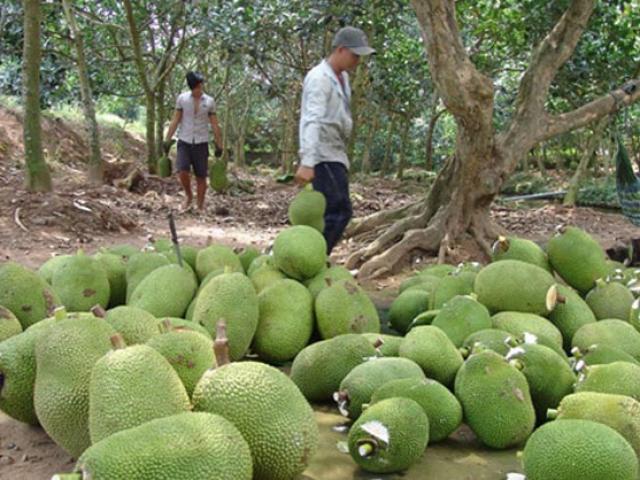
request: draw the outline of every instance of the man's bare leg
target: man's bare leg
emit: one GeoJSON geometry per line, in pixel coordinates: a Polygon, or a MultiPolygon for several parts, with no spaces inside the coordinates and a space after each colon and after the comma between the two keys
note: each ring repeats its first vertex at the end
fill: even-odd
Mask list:
{"type": "Polygon", "coordinates": [[[196,177],[197,195],[197,206],[199,211],[204,211],[204,202],[206,193],[207,185],[207,177],[196,177]]]}
{"type": "Polygon", "coordinates": [[[193,197],[191,186],[191,176],[190,172],[186,171],[179,171],[179,179],[185,193],[186,197],[184,208],[185,210],[189,208],[191,204],[193,197]]]}

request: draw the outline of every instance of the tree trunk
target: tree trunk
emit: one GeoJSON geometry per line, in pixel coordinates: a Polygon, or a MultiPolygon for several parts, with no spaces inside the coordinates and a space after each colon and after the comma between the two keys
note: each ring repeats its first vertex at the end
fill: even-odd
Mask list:
{"type": "Polygon", "coordinates": [[[361,124],[361,116],[363,104],[365,100],[365,93],[367,89],[366,85],[369,75],[367,64],[362,62],[358,67],[354,76],[352,84],[352,90],[351,111],[353,123],[353,129],[347,148],[348,158],[353,158],[355,148],[358,137],[360,122],[361,124]]]}
{"type": "Polygon", "coordinates": [[[156,145],[155,149],[156,155],[160,156],[164,154],[164,145],[163,147],[165,122],[167,121],[167,117],[165,105],[166,89],[166,81],[162,80],[158,85],[158,87],[155,93],[155,144],[156,145]]]}
{"type": "Polygon", "coordinates": [[[155,95],[152,93],[146,96],[146,132],[147,156],[147,165],[149,173],[155,174],[157,170],[157,162],[155,138],[155,130],[156,126],[155,124],[156,114],[155,110],[156,106],[155,101],[155,95]]]}
{"type": "Polygon", "coordinates": [[[563,205],[571,207],[575,206],[580,185],[584,176],[588,169],[589,164],[594,155],[599,144],[600,143],[610,119],[608,116],[602,118],[597,124],[592,134],[588,140],[581,159],[575,172],[570,182],[563,200],[563,205]]]}
{"type": "Polygon", "coordinates": [[[433,106],[426,136],[425,144],[426,148],[425,153],[426,154],[425,165],[426,170],[430,171],[434,171],[433,150],[433,140],[435,129],[437,122],[442,115],[446,112],[446,108],[439,111],[436,111],[439,103],[439,99],[436,95],[433,106]]]}
{"type": "Polygon", "coordinates": [[[42,147],[41,115],[40,106],[40,62],[41,56],[40,33],[40,23],[41,17],[40,2],[36,0],[24,0],[24,36],[23,59],[23,97],[24,107],[23,136],[26,170],[26,188],[31,191],[49,192],[52,188],[50,172],[44,159],[42,147]]]}
{"type": "Polygon", "coordinates": [[[97,121],[84,49],[84,40],[81,32],[76,23],[74,14],[69,0],[63,0],[62,2],[66,18],[75,50],[81,96],[85,120],[89,136],[90,155],[89,160],[88,177],[89,181],[96,184],[100,184],[103,182],[104,168],[101,152],[99,127],[97,121]]]}
{"type": "Polygon", "coordinates": [[[404,125],[402,130],[401,141],[401,145],[400,156],[398,164],[397,177],[399,180],[403,179],[404,171],[406,167],[406,161],[408,146],[408,139],[410,131],[411,123],[410,119],[405,117],[404,119],[404,125]]]}
{"type": "Polygon", "coordinates": [[[391,114],[391,121],[389,129],[387,133],[387,143],[385,148],[385,152],[381,169],[381,173],[384,175],[388,174],[391,166],[393,143],[395,131],[396,121],[395,115],[391,114]]]}
{"type": "Polygon", "coordinates": [[[361,165],[361,172],[365,174],[370,173],[371,167],[371,151],[375,134],[378,128],[379,120],[379,116],[376,108],[374,113],[372,121],[369,125],[367,136],[363,151],[361,165]]]}

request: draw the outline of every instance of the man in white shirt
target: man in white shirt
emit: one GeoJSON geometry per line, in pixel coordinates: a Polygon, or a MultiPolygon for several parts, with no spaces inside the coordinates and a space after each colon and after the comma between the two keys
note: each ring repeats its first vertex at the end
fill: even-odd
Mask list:
{"type": "Polygon", "coordinates": [[[197,194],[197,207],[199,211],[203,211],[207,185],[209,124],[213,129],[216,146],[216,156],[222,152],[222,136],[216,114],[216,103],[212,97],[203,92],[204,80],[202,75],[196,72],[189,72],[186,77],[190,91],[182,93],[177,97],[175,112],[167,133],[166,142],[170,141],[178,127],[178,137],[176,166],[181,184],[186,195],[185,210],[190,208],[193,197],[191,186],[191,169],[193,169],[196,178],[197,194]]]}
{"type": "Polygon", "coordinates": [[[358,28],[346,27],[337,32],[332,43],[333,50],[329,57],[311,70],[306,76],[303,87],[300,126],[300,163],[295,178],[299,186],[311,182],[315,190],[324,193],[327,203],[324,234],[329,254],[340,239],[352,215],[352,208],[349,194],[347,145],[353,124],[350,109],[351,93],[347,71],[353,70],[359,63],[360,57],[374,53],[373,49],[369,47],[365,33],[358,28]]]}

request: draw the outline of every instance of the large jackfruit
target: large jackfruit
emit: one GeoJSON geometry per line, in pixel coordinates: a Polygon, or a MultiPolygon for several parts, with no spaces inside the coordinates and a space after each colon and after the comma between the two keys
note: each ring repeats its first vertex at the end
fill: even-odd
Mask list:
{"type": "Polygon", "coordinates": [[[196,272],[201,282],[211,272],[220,269],[228,269],[232,272],[244,272],[244,269],[239,258],[230,247],[223,245],[211,245],[198,252],[196,260],[196,272]]]}
{"type": "Polygon", "coordinates": [[[287,276],[279,270],[271,265],[266,264],[263,266],[253,271],[249,277],[257,293],[261,293],[265,289],[271,286],[281,280],[287,279],[287,276]]]}
{"type": "Polygon", "coordinates": [[[253,457],[254,477],[264,480],[292,480],[304,471],[316,451],[318,444],[318,429],[311,407],[294,383],[282,372],[265,364],[247,361],[227,364],[206,372],[196,386],[193,396],[194,410],[219,414],[234,424],[242,434],[249,445],[253,457]]]}
{"type": "Polygon", "coordinates": [[[548,241],[547,252],[552,267],[568,284],[584,295],[594,287],[597,279],[607,276],[609,272],[609,268],[606,262],[606,256],[600,244],[587,233],[577,227],[566,227],[548,241]]]}
{"type": "Polygon", "coordinates": [[[8,309],[0,305],[0,343],[5,340],[19,334],[23,331],[22,326],[16,316],[8,309]]]}
{"type": "Polygon", "coordinates": [[[517,336],[521,337],[526,333],[535,335],[539,342],[551,347],[558,353],[562,352],[563,340],[561,332],[550,321],[543,317],[528,313],[504,311],[492,316],[492,320],[493,328],[507,331],[517,336]]]}
{"type": "Polygon", "coordinates": [[[518,336],[504,330],[490,328],[481,330],[470,335],[465,339],[462,345],[461,352],[466,359],[473,351],[478,349],[491,350],[502,356],[506,355],[512,346],[513,340],[518,336]]]}
{"type": "Polygon", "coordinates": [[[119,245],[114,245],[106,247],[106,251],[116,254],[122,257],[127,260],[135,254],[140,253],[140,249],[134,246],[127,244],[117,244],[119,245]]]}
{"type": "Polygon", "coordinates": [[[166,256],[156,252],[139,252],[129,258],[127,265],[126,276],[127,290],[126,297],[128,301],[140,282],[150,273],[154,270],[162,266],[169,265],[170,262],[166,256]]]}
{"type": "Polygon", "coordinates": [[[604,345],[619,349],[627,353],[636,359],[640,361],[640,333],[636,330],[627,322],[615,319],[608,319],[584,325],[576,332],[572,340],[572,346],[584,350],[595,344],[604,345]]]}
{"type": "Polygon", "coordinates": [[[617,348],[606,345],[595,344],[586,349],[575,348],[571,350],[573,356],[576,364],[581,362],[588,366],[591,365],[607,364],[619,361],[629,362],[640,366],[640,362],[627,353],[617,348]]]}
{"type": "Polygon", "coordinates": [[[38,268],[37,273],[43,279],[50,285],[52,281],[53,275],[55,271],[61,265],[69,259],[74,257],[73,255],[65,254],[60,255],[56,255],[52,257],[47,260],[38,268]]]}
{"type": "Polygon", "coordinates": [[[618,319],[628,321],[630,317],[632,305],[634,301],[634,297],[630,290],[623,284],[613,281],[608,282],[603,279],[598,279],[595,286],[586,296],[585,300],[595,315],[598,320],[609,319],[618,319]]]}
{"type": "Polygon", "coordinates": [[[261,255],[260,251],[253,247],[250,246],[243,249],[238,255],[238,257],[241,263],[245,273],[247,273],[250,265],[254,259],[261,255]]]}
{"type": "Polygon", "coordinates": [[[636,480],[638,476],[638,461],[632,446],[615,430],[603,424],[585,420],[570,420],[549,422],[536,430],[527,442],[523,454],[522,461],[527,480],[601,480],[605,479],[628,480],[636,480]]]}
{"type": "Polygon", "coordinates": [[[148,345],[137,345],[126,347],[120,335],[115,335],[112,339],[114,350],[110,351],[96,362],[92,369],[89,386],[89,427],[91,442],[95,443],[117,432],[138,426],[157,418],[166,417],[190,410],[191,405],[186,391],[179,376],[163,355],[148,345]]]}
{"type": "Polygon", "coordinates": [[[152,337],[159,333],[158,326],[158,320],[150,313],[140,308],[131,306],[121,306],[106,311],[105,319],[124,339],[127,345],[141,344],[145,343],[152,337]]]}
{"type": "Polygon", "coordinates": [[[93,480],[112,480],[116,479],[139,480],[174,480],[180,478],[192,480],[249,480],[253,479],[251,456],[248,444],[234,425],[219,415],[188,412],[153,420],[137,427],[116,433],[90,447],[79,459],[74,471],[78,474],[54,476],[52,480],[78,480],[89,478],[93,480]]]}
{"type": "Polygon", "coordinates": [[[212,339],[212,336],[206,328],[199,324],[193,321],[180,318],[166,317],[161,319],[157,319],[158,323],[158,328],[162,329],[164,324],[170,325],[171,329],[176,330],[184,330],[193,331],[198,333],[204,336],[209,339],[212,339]]]}
{"type": "Polygon", "coordinates": [[[97,304],[104,308],[108,307],[111,294],[109,280],[105,270],[97,260],[80,253],[62,264],[55,272],[52,279],[52,286],[60,298],[63,305],[70,311],[88,311],[97,304]]]}
{"type": "Polygon", "coordinates": [[[380,329],[380,322],[377,310],[369,297],[363,289],[359,287],[354,280],[341,280],[320,292],[315,300],[315,311],[318,329],[323,340],[347,333],[378,333],[380,329]]]}
{"type": "Polygon", "coordinates": [[[363,335],[376,349],[380,356],[387,357],[395,357],[399,356],[399,350],[403,337],[394,335],[375,333],[364,333],[363,335]]]}
{"type": "Polygon", "coordinates": [[[14,262],[8,262],[0,265],[0,304],[11,311],[18,319],[24,329],[53,314],[54,309],[61,304],[61,300],[50,285],[35,273],[19,264],[14,262]]]}
{"type": "Polygon", "coordinates": [[[193,274],[189,269],[173,264],[157,268],[144,278],[133,293],[129,301],[129,305],[140,308],[147,311],[156,317],[182,317],[194,296],[198,286],[193,274]]]}
{"type": "Polygon", "coordinates": [[[327,257],[326,251],[327,247],[324,237],[316,229],[303,225],[299,225],[285,229],[277,235],[273,245],[273,253],[276,266],[288,276],[300,281],[311,279],[324,269],[327,257]]]}
{"type": "Polygon", "coordinates": [[[501,237],[492,245],[492,261],[511,260],[517,260],[532,264],[542,268],[550,272],[552,271],[547,255],[541,247],[533,241],[521,238],[513,237],[501,237]]]}
{"type": "Polygon", "coordinates": [[[485,329],[490,329],[492,325],[491,317],[486,307],[470,296],[456,296],[443,305],[439,312],[431,323],[432,326],[440,328],[449,338],[456,347],[461,347],[465,339],[473,333],[485,329]]]}
{"type": "Polygon", "coordinates": [[[324,215],[326,207],[326,199],[322,193],[314,190],[310,184],[309,184],[299,192],[292,201],[288,209],[288,215],[291,225],[306,225],[317,229],[321,234],[324,229],[324,215]]]}
{"type": "Polygon", "coordinates": [[[412,289],[419,289],[425,291],[432,296],[440,281],[441,281],[441,277],[433,275],[425,274],[417,274],[405,280],[400,284],[399,289],[399,293],[402,293],[407,290],[412,289]]]}
{"type": "Polygon", "coordinates": [[[127,287],[126,278],[126,273],[127,265],[122,256],[115,254],[104,252],[100,252],[93,256],[106,272],[110,287],[109,309],[126,303],[126,291],[127,287]]]}
{"type": "Polygon", "coordinates": [[[408,468],[422,457],[429,440],[429,419],[419,404],[410,398],[389,398],[369,407],[354,424],[349,431],[348,444],[350,454],[356,463],[364,470],[375,473],[387,473],[400,472],[408,468]]]}
{"type": "Polygon", "coordinates": [[[440,309],[450,300],[456,296],[463,295],[467,295],[473,292],[475,279],[478,272],[472,271],[457,270],[442,277],[435,287],[432,296],[430,305],[431,309],[440,309]]]}
{"type": "Polygon", "coordinates": [[[562,285],[558,285],[559,301],[553,311],[549,314],[548,318],[558,329],[562,335],[564,349],[568,351],[571,349],[571,342],[573,337],[580,327],[586,324],[598,321],[589,306],[576,291],[569,287],[562,285]]]}
{"type": "Polygon", "coordinates": [[[309,280],[305,282],[305,284],[314,298],[315,299],[320,292],[331,284],[343,280],[354,280],[353,276],[344,266],[332,266],[326,269],[325,269],[309,280]]]}
{"type": "Polygon", "coordinates": [[[322,402],[330,400],[334,392],[338,390],[341,382],[348,373],[367,359],[376,355],[375,347],[363,336],[358,334],[346,334],[311,344],[300,351],[294,360],[291,368],[290,377],[307,399],[313,402],[322,402]]]}
{"type": "Polygon", "coordinates": [[[483,351],[469,357],[459,371],[455,380],[455,394],[463,408],[465,421],[481,441],[490,448],[503,449],[518,445],[524,442],[534,429],[535,421],[535,414],[526,377],[502,357],[491,351],[483,351]]]}
{"type": "Polygon", "coordinates": [[[429,310],[430,300],[430,295],[426,291],[419,289],[408,289],[400,294],[392,303],[389,312],[389,321],[392,327],[399,333],[404,334],[408,331],[413,320],[420,314],[429,310]]]}
{"type": "Polygon", "coordinates": [[[627,362],[614,362],[606,364],[593,365],[582,370],[578,378],[575,388],[575,392],[596,392],[623,395],[628,396],[640,401],[640,366],[627,362]]]}
{"type": "Polygon", "coordinates": [[[259,306],[259,321],[252,345],[252,349],[260,358],[269,363],[280,364],[292,359],[307,345],[313,331],[314,321],[313,298],[305,286],[293,280],[286,279],[279,281],[262,291],[258,296],[259,306]]]}

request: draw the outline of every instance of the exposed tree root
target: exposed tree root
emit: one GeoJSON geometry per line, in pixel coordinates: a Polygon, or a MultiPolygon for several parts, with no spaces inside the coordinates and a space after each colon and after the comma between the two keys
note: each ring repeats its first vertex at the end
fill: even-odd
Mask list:
{"type": "Polygon", "coordinates": [[[396,209],[380,211],[364,217],[352,220],[345,233],[346,238],[352,238],[390,224],[395,221],[404,217],[417,213],[424,206],[424,201],[422,200],[396,209]]]}

